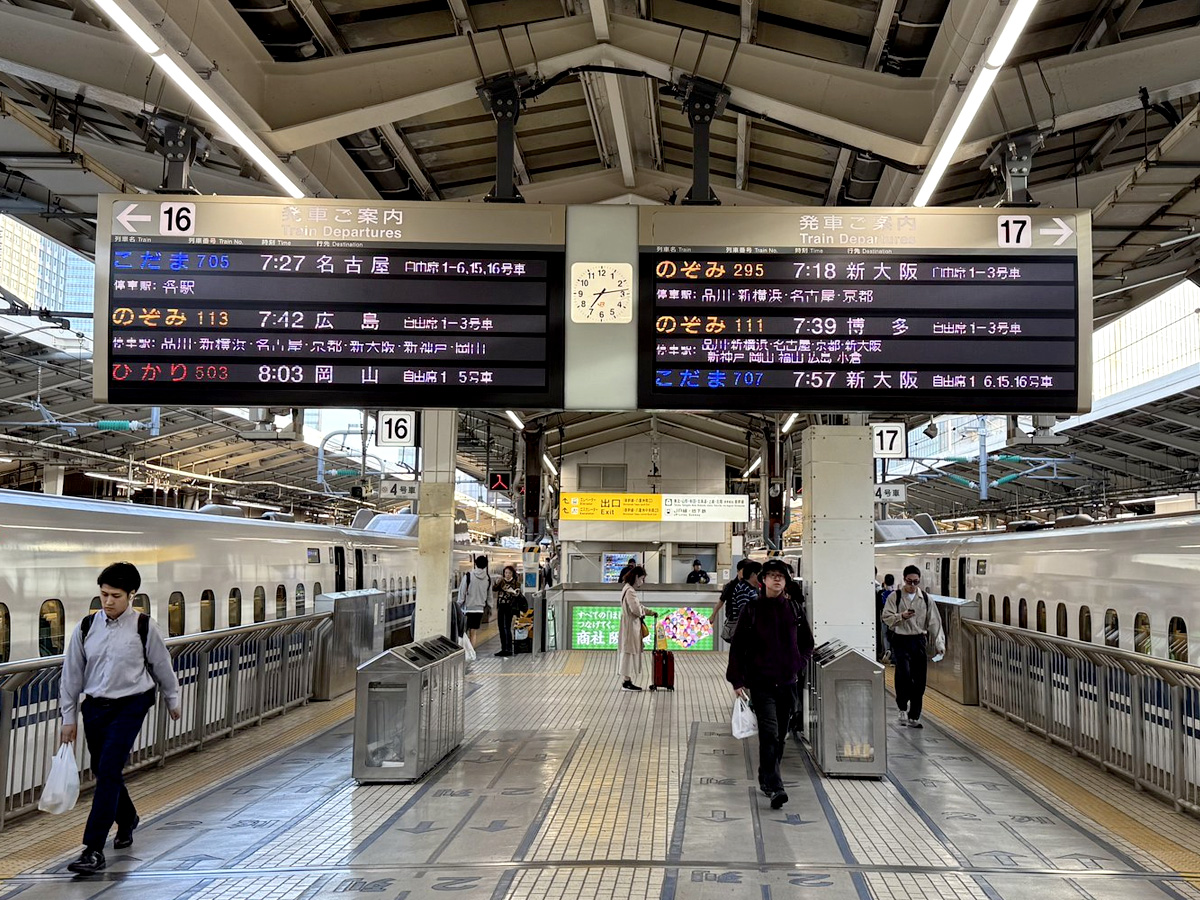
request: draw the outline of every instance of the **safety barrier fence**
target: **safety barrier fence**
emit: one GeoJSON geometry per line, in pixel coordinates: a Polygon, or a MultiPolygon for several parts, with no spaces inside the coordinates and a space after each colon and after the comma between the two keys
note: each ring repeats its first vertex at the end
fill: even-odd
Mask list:
{"type": "MultiPolygon", "coordinates": [[[[129,770],[163,764],[168,757],[194,749],[305,702],[312,696],[318,643],[328,639],[330,614],[319,614],[171,639],[167,643],[181,687],[182,717],[172,721],[161,696],[147,717],[130,758],[129,770]]],[[[0,825],[35,808],[51,760],[60,743],[59,689],[63,656],[0,665],[0,769],[5,776],[0,825]]],[[[82,727],[74,748],[81,771],[81,786],[86,788],[93,780],[82,727]]]]}
{"type": "Polygon", "coordinates": [[[1178,809],[1200,817],[1200,667],[984,621],[966,620],[962,625],[975,635],[980,704],[1032,731],[1173,804],[1178,809]]]}

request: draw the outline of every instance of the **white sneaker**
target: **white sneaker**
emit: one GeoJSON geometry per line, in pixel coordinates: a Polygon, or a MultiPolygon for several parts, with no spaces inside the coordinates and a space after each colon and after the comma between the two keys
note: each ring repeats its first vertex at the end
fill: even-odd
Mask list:
{"type": "Polygon", "coordinates": [[[898,720],[898,724],[902,726],[907,726],[909,721],[906,713],[900,712],[898,720]]]}

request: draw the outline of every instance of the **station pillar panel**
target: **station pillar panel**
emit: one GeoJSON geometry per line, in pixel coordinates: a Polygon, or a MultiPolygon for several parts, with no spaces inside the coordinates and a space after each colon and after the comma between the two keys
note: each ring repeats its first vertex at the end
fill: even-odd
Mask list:
{"type": "Polygon", "coordinates": [[[875,596],[873,584],[873,476],[872,431],[869,426],[811,426],[802,433],[803,516],[802,575],[815,637],[818,644],[837,639],[873,660],[875,651],[875,596]]]}
{"type": "Polygon", "coordinates": [[[424,640],[447,632],[453,584],[452,550],[454,541],[455,513],[455,463],[457,447],[457,410],[426,410],[422,412],[420,490],[417,573],[418,579],[414,640],[424,640]]]}

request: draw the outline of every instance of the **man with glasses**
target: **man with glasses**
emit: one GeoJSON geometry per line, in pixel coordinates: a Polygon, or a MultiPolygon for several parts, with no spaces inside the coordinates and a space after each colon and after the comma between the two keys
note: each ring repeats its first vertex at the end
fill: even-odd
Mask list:
{"type": "Polygon", "coordinates": [[[938,655],[945,652],[945,639],[940,617],[927,593],[920,589],[921,574],[918,566],[910,565],[903,570],[903,587],[888,597],[882,615],[883,622],[890,629],[892,656],[895,666],[895,691],[900,725],[915,728],[923,728],[920,719],[927,674],[927,644],[932,639],[938,655]]]}

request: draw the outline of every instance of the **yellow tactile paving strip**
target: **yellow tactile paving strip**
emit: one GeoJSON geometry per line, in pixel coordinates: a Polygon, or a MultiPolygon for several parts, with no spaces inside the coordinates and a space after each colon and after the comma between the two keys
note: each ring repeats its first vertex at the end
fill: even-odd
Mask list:
{"type": "MultiPolygon", "coordinates": [[[[924,709],[935,720],[974,749],[1002,761],[1051,792],[1066,804],[1121,839],[1159,860],[1170,869],[1195,879],[1192,883],[1200,887],[1200,853],[1164,836],[1163,832],[1120,808],[1091,789],[1091,784],[1127,805],[1134,800],[1155,804],[1159,802],[1134,791],[1133,787],[1095,768],[1095,777],[1082,780],[1069,776],[1015,745],[1006,732],[1024,732],[987,710],[977,707],[964,707],[930,690],[926,695],[924,709]]],[[[1195,833],[1200,827],[1185,816],[1159,804],[1178,826],[1176,834],[1195,833]]],[[[1062,753],[1066,762],[1065,751],[1045,745],[1049,757],[1062,753]]],[[[894,669],[886,671],[889,690],[893,685],[894,669]]]]}
{"type": "MultiPolygon", "coordinates": [[[[163,768],[139,772],[129,783],[130,793],[143,820],[159,814],[225,779],[238,776],[246,769],[322,733],[347,720],[354,713],[354,695],[350,694],[338,700],[309,705],[207,745],[204,752],[178,757],[163,768]]],[[[74,810],[61,816],[34,813],[16,820],[0,832],[0,878],[10,877],[77,850],[90,805],[90,793],[82,797],[74,810]]]]}

